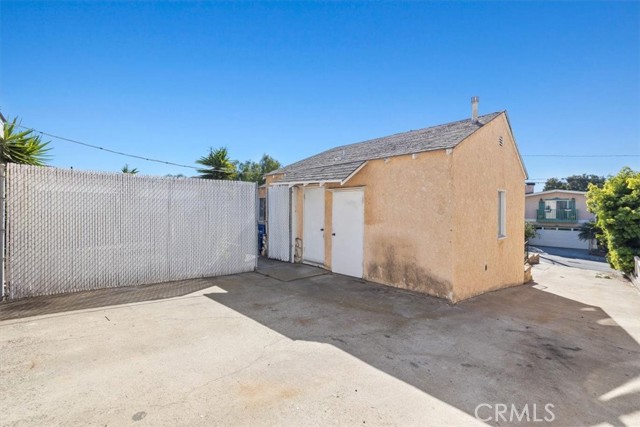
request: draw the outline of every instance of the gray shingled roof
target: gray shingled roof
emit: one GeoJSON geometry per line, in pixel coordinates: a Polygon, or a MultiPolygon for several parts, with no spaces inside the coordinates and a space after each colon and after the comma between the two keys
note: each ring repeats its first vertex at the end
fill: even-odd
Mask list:
{"type": "Polygon", "coordinates": [[[290,182],[308,182],[331,181],[343,181],[365,162],[363,161],[358,161],[354,162],[342,163],[339,164],[298,169],[286,172],[285,181],[290,182]]]}
{"type": "Polygon", "coordinates": [[[284,173],[283,182],[291,182],[343,181],[360,167],[365,161],[370,160],[444,149],[453,148],[478,129],[496,117],[503,112],[497,112],[481,116],[477,123],[467,119],[427,128],[401,133],[357,143],[333,148],[279,169],[270,174],[277,174],[284,173]]]}

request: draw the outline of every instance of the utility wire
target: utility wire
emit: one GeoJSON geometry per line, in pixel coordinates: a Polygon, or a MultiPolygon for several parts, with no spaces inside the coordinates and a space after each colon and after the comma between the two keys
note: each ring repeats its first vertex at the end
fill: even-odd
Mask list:
{"type": "MultiPolygon", "coordinates": [[[[21,125],[17,125],[18,127],[38,133],[42,135],[88,147],[132,158],[175,166],[197,170],[205,168],[200,168],[193,166],[185,165],[167,161],[156,159],[146,157],[122,152],[110,149],[87,143],[72,139],[59,136],[28,127],[21,125]]],[[[208,171],[221,172],[232,172],[231,170],[206,168],[208,171]]]]}
{"type": "MultiPolygon", "coordinates": [[[[53,138],[100,150],[123,156],[159,163],[186,168],[197,170],[201,168],[193,166],[185,165],[167,161],[136,155],[110,149],[87,143],[72,139],[59,136],[32,128],[21,125],[16,125],[19,127],[28,130],[53,138]]],[[[524,154],[523,157],[544,157],[577,158],[591,158],[614,157],[640,157],[640,154],[614,154],[592,155],[551,154],[524,154]]],[[[233,172],[233,170],[223,169],[207,169],[216,172],[222,172],[226,173],[233,172]]]]}
{"type": "Polygon", "coordinates": [[[549,154],[523,154],[522,157],[572,157],[581,158],[579,157],[588,158],[614,157],[640,157],[640,154],[614,154],[592,155],[581,155],[549,154]]]}

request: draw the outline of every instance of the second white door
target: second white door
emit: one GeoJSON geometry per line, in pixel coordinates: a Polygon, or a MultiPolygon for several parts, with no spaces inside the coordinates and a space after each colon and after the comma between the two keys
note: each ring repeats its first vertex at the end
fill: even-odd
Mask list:
{"type": "Polygon", "coordinates": [[[309,262],[322,265],[324,262],[324,209],[325,203],[324,192],[325,188],[304,188],[304,194],[303,217],[303,260],[309,262]]]}
{"type": "Polygon", "coordinates": [[[364,220],[364,190],[343,190],[333,192],[332,223],[332,271],[337,273],[355,277],[363,277],[364,220]]]}

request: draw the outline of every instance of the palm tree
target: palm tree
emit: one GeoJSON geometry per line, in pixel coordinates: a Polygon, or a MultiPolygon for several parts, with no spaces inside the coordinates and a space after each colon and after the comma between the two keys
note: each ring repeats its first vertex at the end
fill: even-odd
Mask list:
{"type": "Polygon", "coordinates": [[[12,121],[8,121],[4,123],[2,136],[0,142],[0,162],[4,164],[9,163],[16,163],[40,166],[44,166],[46,160],[50,157],[45,154],[51,149],[46,147],[50,142],[43,142],[40,135],[35,135],[33,130],[29,129],[21,132],[16,131],[19,126],[16,117],[12,121]]]}
{"type": "Polygon", "coordinates": [[[234,180],[236,177],[236,169],[234,164],[229,158],[227,147],[221,147],[215,150],[211,147],[208,155],[196,160],[197,163],[206,167],[197,170],[201,178],[207,179],[230,180],[234,180]]]}
{"type": "Polygon", "coordinates": [[[597,226],[596,222],[590,221],[583,224],[582,225],[579,232],[578,237],[581,240],[589,242],[589,250],[594,250],[593,243],[595,241],[597,241],[598,237],[602,234],[602,230],[597,226]]]}
{"type": "Polygon", "coordinates": [[[130,174],[136,174],[139,172],[137,168],[129,168],[128,164],[126,164],[121,168],[121,172],[123,173],[130,174]]]}

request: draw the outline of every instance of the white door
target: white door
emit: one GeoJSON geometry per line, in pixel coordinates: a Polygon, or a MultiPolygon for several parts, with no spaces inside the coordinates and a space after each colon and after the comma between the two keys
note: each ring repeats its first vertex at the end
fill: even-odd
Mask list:
{"type": "Polygon", "coordinates": [[[337,273],[355,277],[363,277],[364,219],[364,190],[343,190],[333,192],[332,228],[332,271],[337,273]]]}
{"type": "Polygon", "coordinates": [[[304,195],[303,220],[303,260],[309,262],[324,265],[324,209],[325,203],[324,198],[324,188],[304,188],[304,195]]]}
{"type": "Polygon", "coordinates": [[[274,259],[285,261],[290,261],[290,201],[289,188],[286,186],[274,186],[268,188],[267,200],[268,206],[268,214],[267,218],[268,222],[268,235],[267,239],[268,245],[268,257],[274,259]]]}

